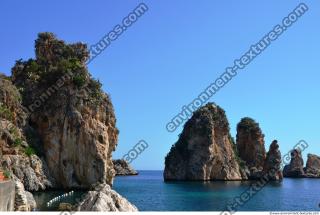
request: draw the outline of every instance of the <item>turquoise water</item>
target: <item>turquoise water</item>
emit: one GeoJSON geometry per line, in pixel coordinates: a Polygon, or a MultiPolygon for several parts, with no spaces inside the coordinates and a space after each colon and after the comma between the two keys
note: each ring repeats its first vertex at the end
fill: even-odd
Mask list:
{"type": "MultiPolygon", "coordinates": [[[[137,206],[140,211],[221,211],[226,209],[226,204],[238,196],[244,191],[250,187],[251,182],[173,182],[167,183],[163,182],[162,171],[139,171],[139,176],[123,176],[115,178],[113,189],[125,197],[131,202],[137,206]]],[[[319,211],[320,195],[320,179],[286,179],[281,183],[274,182],[267,185],[245,204],[238,208],[239,211],[294,211],[298,210],[319,211]]]]}

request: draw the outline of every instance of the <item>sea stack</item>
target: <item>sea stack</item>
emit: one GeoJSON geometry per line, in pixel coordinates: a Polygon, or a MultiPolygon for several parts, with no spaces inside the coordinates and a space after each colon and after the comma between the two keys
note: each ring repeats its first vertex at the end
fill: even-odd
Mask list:
{"type": "Polygon", "coordinates": [[[237,161],[230,133],[229,124],[224,110],[213,103],[209,103],[196,111],[195,111],[191,119],[186,123],[182,132],[179,137],[178,141],[173,145],[165,160],[164,180],[198,180],[202,181],[211,180],[241,180],[242,178],[240,167],[237,161]]]}
{"type": "Polygon", "coordinates": [[[291,151],[291,159],[290,164],[286,165],[284,168],[283,173],[284,177],[289,177],[298,178],[305,177],[304,171],[303,167],[304,163],[301,152],[299,149],[295,149],[291,151]]]}
{"type": "Polygon", "coordinates": [[[248,117],[245,117],[238,123],[237,128],[237,132],[236,141],[238,153],[240,158],[244,161],[250,172],[249,176],[248,174],[249,179],[258,179],[262,177],[264,164],[266,156],[265,144],[264,139],[264,135],[261,130],[258,123],[254,120],[248,117]]]}

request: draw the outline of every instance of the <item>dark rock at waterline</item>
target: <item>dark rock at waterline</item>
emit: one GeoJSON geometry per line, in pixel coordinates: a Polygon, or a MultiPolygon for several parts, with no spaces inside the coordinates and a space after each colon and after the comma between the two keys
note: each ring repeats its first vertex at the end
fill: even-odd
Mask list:
{"type": "Polygon", "coordinates": [[[131,167],[128,162],[122,159],[115,159],[117,160],[113,160],[113,162],[115,173],[118,176],[137,175],[138,175],[138,172],[131,167]]]}

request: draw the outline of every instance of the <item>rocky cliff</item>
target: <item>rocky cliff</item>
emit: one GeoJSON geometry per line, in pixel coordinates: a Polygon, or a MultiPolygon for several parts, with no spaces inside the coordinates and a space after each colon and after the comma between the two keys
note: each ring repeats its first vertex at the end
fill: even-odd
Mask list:
{"type": "Polygon", "coordinates": [[[294,177],[296,178],[305,177],[305,175],[303,167],[304,163],[301,152],[299,149],[293,149],[291,153],[291,159],[290,164],[286,165],[283,170],[283,173],[284,177],[294,177]]]}
{"type": "Polygon", "coordinates": [[[276,140],[274,140],[271,144],[265,160],[264,163],[263,171],[263,175],[269,175],[269,179],[272,180],[281,181],[283,178],[283,176],[281,168],[282,159],[280,150],[279,149],[278,141],[276,140]]]}
{"type": "Polygon", "coordinates": [[[106,183],[111,184],[114,175],[111,154],[115,149],[119,132],[115,126],[116,121],[112,104],[109,96],[102,92],[100,83],[92,78],[89,74],[85,63],[89,54],[85,44],[80,43],[72,44],[66,44],[50,33],[41,33],[36,41],[35,47],[36,53],[36,58],[17,62],[12,71],[12,80],[22,94],[22,102],[29,115],[29,122],[41,140],[34,145],[44,157],[51,175],[54,179],[57,187],[72,188],[87,188],[96,183],[106,183]]]}
{"type": "Polygon", "coordinates": [[[264,135],[261,130],[258,123],[257,123],[252,119],[248,117],[241,119],[237,126],[237,130],[236,143],[239,156],[245,163],[251,173],[248,175],[249,179],[257,179],[262,177],[264,163],[265,161],[266,155],[264,139],[264,135]]]}
{"type": "Polygon", "coordinates": [[[115,159],[117,160],[113,160],[114,170],[115,170],[115,174],[119,176],[134,175],[138,175],[138,172],[133,169],[126,160],[120,159],[115,159]]]}
{"type": "Polygon", "coordinates": [[[312,154],[308,154],[308,158],[307,160],[306,167],[304,169],[306,176],[312,178],[320,178],[320,157],[316,155],[312,154]]]}
{"type": "Polygon", "coordinates": [[[16,201],[15,209],[20,210],[30,210],[35,206],[32,196],[28,191],[44,190],[48,188],[88,189],[97,184],[112,184],[115,173],[112,162],[112,153],[116,148],[118,136],[115,116],[110,97],[102,91],[100,82],[92,78],[87,69],[86,62],[89,56],[86,45],[81,43],[67,44],[63,41],[58,39],[51,33],[40,33],[35,43],[36,58],[25,61],[19,59],[13,68],[11,78],[0,74],[0,167],[11,173],[11,177],[16,183],[16,201]]]}
{"type": "Polygon", "coordinates": [[[186,123],[177,143],[174,144],[165,159],[164,179],[167,180],[241,180],[242,179],[240,167],[237,161],[229,129],[229,124],[227,118],[223,109],[213,103],[209,103],[195,112],[190,120],[186,123]]]}

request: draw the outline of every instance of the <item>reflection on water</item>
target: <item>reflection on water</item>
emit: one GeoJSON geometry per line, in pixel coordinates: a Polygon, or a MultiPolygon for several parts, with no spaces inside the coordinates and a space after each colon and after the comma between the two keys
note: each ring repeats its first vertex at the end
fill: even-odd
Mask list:
{"type": "Polygon", "coordinates": [[[70,195],[62,198],[55,202],[54,202],[49,206],[47,206],[47,203],[52,199],[58,196],[60,196],[70,191],[44,191],[42,192],[34,192],[33,195],[37,204],[37,206],[38,210],[43,211],[57,211],[60,203],[69,203],[73,205],[79,202],[81,198],[85,193],[84,191],[74,191],[73,195],[70,195]]]}

